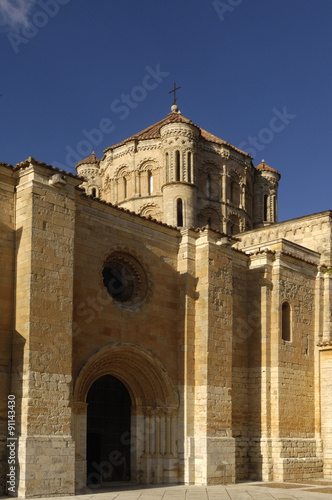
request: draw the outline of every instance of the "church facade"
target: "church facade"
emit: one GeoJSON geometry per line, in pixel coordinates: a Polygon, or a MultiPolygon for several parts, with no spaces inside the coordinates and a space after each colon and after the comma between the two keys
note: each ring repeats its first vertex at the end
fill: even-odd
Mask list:
{"type": "Polygon", "coordinates": [[[63,172],[30,158],[14,167],[0,163],[1,225],[1,292],[0,477],[2,491],[12,486],[20,497],[67,495],[120,481],[130,481],[142,484],[226,484],[245,479],[277,481],[332,477],[332,256],[332,212],[328,211],[285,222],[277,223],[277,195],[280,173],[263,162],[255,167],[250,156],[192,123],[173,106],[172,112],[161,121],[105,151],[100,161],[94,154],[77,165],[77,175],[63,172]]]}

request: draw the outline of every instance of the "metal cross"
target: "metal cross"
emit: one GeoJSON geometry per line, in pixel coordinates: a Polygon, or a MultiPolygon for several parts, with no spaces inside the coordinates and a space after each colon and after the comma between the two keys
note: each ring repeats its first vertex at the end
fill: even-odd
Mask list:
{"type": "Polygon", "coordinates": [[[174,89],[168,93],[174,93],[174,98],[173,105],[176,104],[176,91],[180,89],[181,87],[182,86],[176,87],[176,82],[174,82],[174,89]]]}

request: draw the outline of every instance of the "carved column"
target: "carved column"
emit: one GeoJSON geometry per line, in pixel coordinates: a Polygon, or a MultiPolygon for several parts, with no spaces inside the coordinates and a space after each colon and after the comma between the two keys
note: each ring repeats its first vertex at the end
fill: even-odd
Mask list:
{"type": "Polygon", "coordinates": [[[161,456],[160,449],[160,443],[161,437],[160,432],[161,428],[160,423],[160,417],[159,413],[156,413],[155,418],[155,453],[156,457],[160,457],[161,456]]]}
{"type": "Polygon", "coordinates": [[[144,450],[145,450],[144,454],[147,458],[147,456],[151,456],[150,447],[150,434],[151,436],[150,429],[150,411],[149,413],[145,413],[145,445],[144,450]]]}
{"type": "Polygon", "coordinates": [[[166,456],[169,457],[171,456],[171,415],[169,414],[167,414],[166,419],[166,456]]]}
{"type": "Polygon", "coordinates": [[[87,404],[82,402],[76,402],[73,407],[73,434],[75,445],[75,486],[77,490],[79,490],[85,487],[87,483],[86,459],[87,441],[87,404]]]}
{"type": "Polygon", "coordinates": [[[245,184],[242,184],[241,187],[241,197],[240,208],[243,208],[241,209],[246,210],[246,188],[245,184]]]}
{"type": "Polygon", "coordinates": [[[222,202],[225,203],[227,202],[227,180],[226,165],[223,166],[222,184],[222,202]]]}

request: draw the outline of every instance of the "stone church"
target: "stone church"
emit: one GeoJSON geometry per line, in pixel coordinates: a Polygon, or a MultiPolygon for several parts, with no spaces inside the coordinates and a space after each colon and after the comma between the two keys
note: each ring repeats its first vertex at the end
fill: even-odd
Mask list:
{"type": "Polygon", "coordinates": [[[285,222],[277,223],[279,172],[262,161],[257,167],[246,153],[197,126],[173,107],[164,119],[107,150],[101,160],[93,154],[77,165],[77,175],[61,171],[31,158],[15,166],[0,163],[1,227],[1,265],[0,424],[1,488],[24,497],[63,495],[110,485],[116,480],[147,484],[224,484],[241,480],[286,481],[313,478],[332,478],[332,212],[328,211],[285,222]]]}

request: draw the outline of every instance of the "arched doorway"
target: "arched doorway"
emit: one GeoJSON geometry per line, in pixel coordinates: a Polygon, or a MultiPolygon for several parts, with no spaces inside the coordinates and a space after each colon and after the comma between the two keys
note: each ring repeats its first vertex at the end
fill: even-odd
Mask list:
{"type": "MultiPolygon", "coordinates": [[[[91,487],[91,478],[98,486],[98,475],[87,478],[87,472],[98,474],[98,470],[105,469],[105,477],[99,478],[104,484],[111,481],[124,480],[120,478],[126,477],[132,481],[143,484],[158,483],[178,483],[179,466],[177,421],[179,402],[177,393],[162,363],[149,351],[131,343],[111,343],[94,353],[83,365],[75,381],[73,412],[73,429],[76,451],[76,487],[79,492],[87,484],[91,487]],[[131,447],[127,475],[121,476],[119,470],[113,479],[106,478],[111,461],[107,455],[102,455],[97,440],[95,445],[87,444],[87,438],[93,442],[94,438],[102,441],[103,437],[94,436],[94,427],[88,422],[91,409],[100,398],[110,401],[121,397],[123,409],[127,400],[126,414],[131,415],[130,430],[131,447]],[[114,395],[119,389],[119,396],[114,395]],[[91,446],[96,446],[94,453],[91,446]]],[[[121,461],[121,456],[115,453],[112,459],[121,461]]],[[[129,436],[125,433],[123,437],[124,443],[128,442],[129,436]]],[[[96,412],[96,419],[100,418],[100,413],[96,412]]],[[[118,426],[117,434],[123,430],[118,426]]]]}
{"type": "Polygon", "coordinates": [[[131,413],[131,400],[128,391],[121,381],[110,375],[104,375],[96,380],[90,388],[87,397],[87,484],[92,487],[96,485],[106,484],[113,481],[130,481],[130,435],[131,413]]]}

